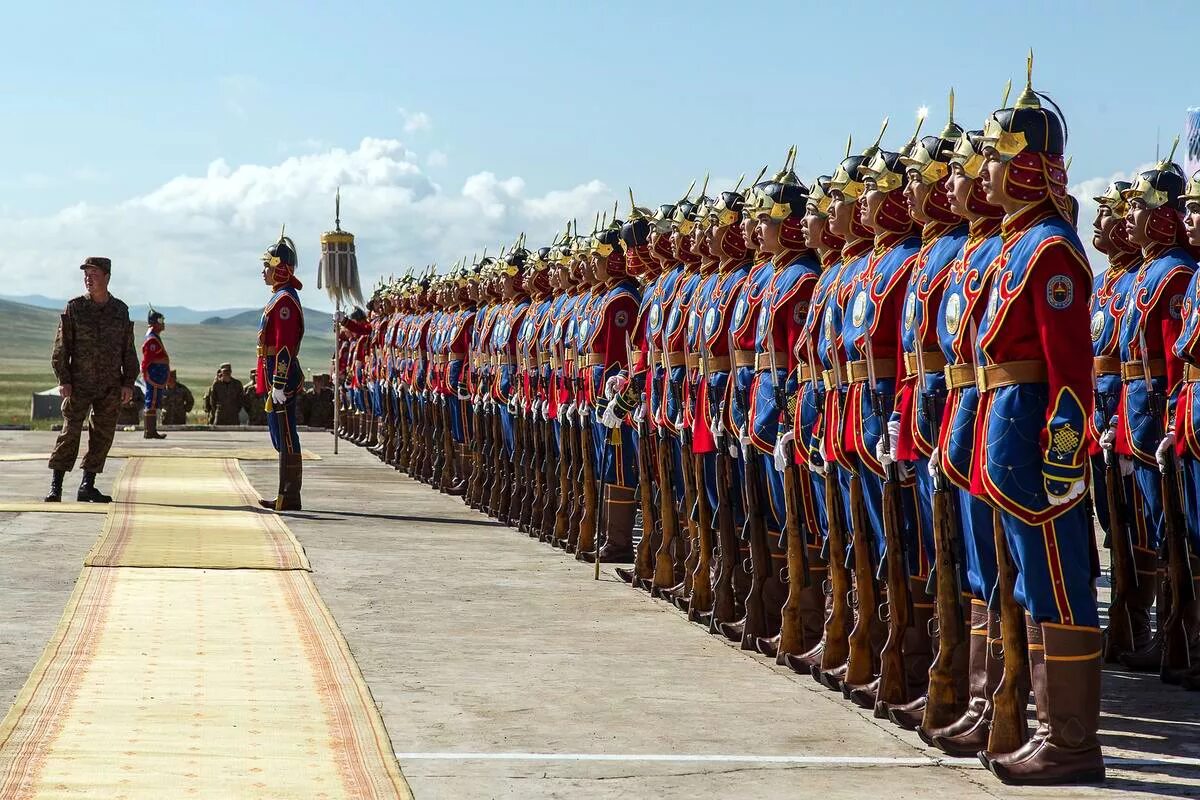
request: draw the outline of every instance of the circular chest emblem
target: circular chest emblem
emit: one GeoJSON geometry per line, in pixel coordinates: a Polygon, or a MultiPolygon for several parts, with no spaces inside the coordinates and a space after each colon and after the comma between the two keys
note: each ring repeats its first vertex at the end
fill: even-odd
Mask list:
{"type": "Polygon", "coordinates": [[[810,305],[807,301],[798,301],[793,308],[793,322],[796,324],[800,324],[805,321],[810,305]]]}
{"type": "Polygon", "coordinates": [[[649,324],[652,330],[657,331],[660,329],[662,321],[662,315],[661,304],[656,302],[652,306],[650,311],[649,324]]]}
{"type": "Polygon", "coordinates": [[[707,310],[704,319],[704,333],[706,337],[712,337],[716,332],[718,321],[718,315],[716,307],[712,307],[707,310]]]}
{"type": "Polygon", "coordinates": [[[629,315],[627,311],[622,310],[615,313],[613,321],[615,326],[619,328],[623,328],[629,323],[629,315]]]}
{"type": "Polygon", "coordinates": [[[831,343],[833,339],[834,329],[833,317],[834,311],[833,306],[827,306],[823,318],[824,336],[831,343]]]}
{"type": "Polygon", "coordinates": [[[993,287],[990,293],[987,309],[987,318],[990,320],[994,319],[999,307],[1000,298],[998,290],[994,287],[993,287]]]}
{"type": "Polygon", "coordinates": [[[957,335],[960,326],[962,311],[962,295],[957,292],[953,292],[946,301],[945,322],[947,331],[952,335],[957,335]]]}
{"type": "Polygon", "coordinates": [[[667,321],[667,326],[670,332],[673,332],[677,330],[681,321],[681,313],[678,307],[674,307],[669,313],[667,321]]]}
{"type": "Polygon", "coordinates": [[[1168,308],[1172,318],[1177,320],[1181,319],[1183,315],[1184,297],[1182,294],[1176,294],[1170,299],[1168,308]]]}
{"type": "Polygon", "coordinates": [[[741,297],[736,303],[733,316],[733,323],[735,327],[740,327],[748,310],[748,304],[745,298],[741,297]]]}
{"type": "Polygon", "coordinates": [[[1104,312],[1098,310],[1092,315],[1090,327],[1091,337],[1093,342],[1099,342],[1104,330],[1105,324],[1105,317],[1104,312]]]}
{"type": "Polygon", "coordinates": [[[591,328],[591,320],[583,320],[580,326],[579,331],[579,335],[582,340],[586,340],[588,338],[588,334],[591,328]]]}
{"type": "Polygon", "coordinates": [[[916,292],[910,292],[907,297],[905,304],[905,325],[906,329],[912,329],[916,314],[916,292]]]}
{"type": "Polygon", "coordinates": [[[852,322],[855,327],[861,327],[866,318],[867,304],[867,292],[861,289],[854,298],[852,312],[852,322]]]}
{"type": "Polygon", "coordinates": [[[555,339],[561,339],[563,334],[563,324],[562,320],[560,320],[555,322],[553,330],[553,335],[555,339]]]}
{"type": "Polygon", "coordinates": [[[769,315],[767,314],[765,309],[759,311],[756,327],[756,330],[760,335],[766,332],[768,325],[769,315]]]}
{"type": "Polygon", "coordinates": [[[286,306],[282,306],[279,311],[279,316],[281,320],[287,320],[290,318],[291,314],[290,308],[286,306]]]}

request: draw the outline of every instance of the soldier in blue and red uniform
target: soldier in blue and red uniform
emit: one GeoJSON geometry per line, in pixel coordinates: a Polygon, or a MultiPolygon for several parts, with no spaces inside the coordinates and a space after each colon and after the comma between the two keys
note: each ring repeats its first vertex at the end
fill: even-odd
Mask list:
{"type": "MultiPolygon", "coordinates": [[[[1200,400],[1196,395],[1200,379],[1200,279],[1193,279],[1185,297],[1183,311],[1184,327],[1175,344],[1175,353],[1186,361],[1183,386],[1178,396],[1171,433],[1164,437],[1156,452],[1161,467],[1165,467],[1173,454],[1178,460],[1182,483],[1189,544],[1190,575],[1193,581],[1192,601],[1189,608],[1183,609],[1182,616],[1190,648],[1188,658],[1191,668],[1179,674],[1166,673],[1165,678],[1178,681],[1185,689],[1200,690],[1200,555],[1200,479],[1200,400]]],[[[1183,222],[1187,243],[1194,253],[1200,250],[1200,171],[1190,179],[1181,198],[1184,203],[1183,222]]],[[[1165,594],[1175,591],[1170,585],[1163,585],[1160,590],[1165,594]]],[[[1186,587],[1178,587],[1182,596],[1187,596],[1186,587]]]]}
{"type": "Polygon", "coordinates": [[[992,711],[992,695],[1001,676],[1003,663],[999,657],[1000,619],[998,603],[989,609],[997,574],[992,507],[981,497],[971,494],[971,471],[976,443],[974,434],[980,395],[975,382],[975,337],[986,302],[986,289],[999,265],[1001,208],[987,202],[979,178],[984,160],[977,148],[982,130],[965,132],[956,143],[950,162],[948,194],[951,210],[969,222],[968,235],[950,268],[937,317],[938,340],[943,357],[946,392],[937,448],[930,458],[933,468],[953,487],[958,513],[962,560],[965,569],[964,594],[970,608],[966,698],[967,706],[959,718],[942,727],[917,728],[923,740],[954,756],[969,757],[987,747],[992,711]]]}
{"type": "Polygon", "coordinates": [[[142,344],[141,372],[145,385],[144,408],[144,439],[165,439],[167,435],[157,432],[158,413],[163,401],[171,371],[169,357],[161,338],[161,334],[165,327],[165,317],[155,309],[149,308],[147,320],[148,328],[142,344]]]}
{"type": "Polygon", "coordinates": [[[981,141],[985,162],[982,182],[989,201],[1003,208],[1001,263],[992,280],[976,343],[977,387],[981,395],[971,489],[994,505],[1016,568],[1015,600],[1025,609],[1031,679],[1040,725],[1026,743],[1012,753],[980,752],[981,762],[1007,783],[1077,783],[1103,780],[1105,768],[1098,740],[1102,646],[1093,582],[1093,531],[1088,509],[1087,421],[1093,411],[1089,301],[1092,275],[1073,223],[1074,205],[1068,194],[1063,152],[1067,137],[1063,121],[1028,85],[1013,107],[998,109],[987,121],[981,141]]]}
{"type": "Polygon", "coordinates": [[[298,359],[304,332],[303,311],[299,296],[302,284],[295,276],[297,257],[295,247],[289,237],[282,237],[266,251],[262,258],[264,283],[272,288],[272,294],[263,311],[258,334],[258,361],[256,373],[256,389],[258,394],[267,395],[265,404],[272,444],[279,454],[279,484],[276,498],[260,500],[262,506],[278,510],[301,510],[302,457],[296,423],[296,403],[298,394],[303,390],[303,372],[298,359]]]}

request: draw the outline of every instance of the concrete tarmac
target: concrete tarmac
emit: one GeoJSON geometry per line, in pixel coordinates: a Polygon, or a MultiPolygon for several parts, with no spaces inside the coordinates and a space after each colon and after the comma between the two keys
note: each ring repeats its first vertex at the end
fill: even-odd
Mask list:
{"type": "MultiPolygon", "coordinates": [[[[307,433],[302,442],[324,460],[305,463],[304,511],[283,515],[311,559],[317,585],[350,644],[384,718],[403,770],[418,798],[801,797],[835,798],[1200,796],[1200,696],[1162,685],[1155,676],[1106,671],[1102,739],[1110,762],[1108,784],[1098,787],[1021,789],[1003,786],[973,760],[950,760],[924,746],[917,736],[880,721],[808,679],[709,635],[673,608],[629,587],[606,568],[596,583],[591,567],[466,508],[463,504],[384,466],[363,450],[343,442],[336,457],[328,434],[307,433]]],[[[100,531],[102,516],[35,512],[0,516],[0,707],[10,705],[58,621],[85,554],[100,531]]],[[[41,462],[0,462],[0,501],[43,496],[49,474],[41,462]]],[[[270,446],[263,432],[171,432],[168,446],[270,446]]],[[[0,452],[49,452],[53,433],[0,431],[0,452]]],[[[274,463],[245,461],[241,465],[261,492],[274,493],[274,463]]],[[[118,433],[118,444],[142,446],[140,434],[118,433]]],[[[113,460],[99,484],[107,489],[121,465],[113,460]]],[[[68,500],[77,484],[76,472],[65,485],[68,500]]]]}

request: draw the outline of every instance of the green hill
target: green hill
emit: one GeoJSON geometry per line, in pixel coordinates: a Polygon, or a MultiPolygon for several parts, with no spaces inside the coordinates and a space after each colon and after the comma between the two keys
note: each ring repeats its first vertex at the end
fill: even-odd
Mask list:
{"type": "MultiPolygon", "coordinates": [[[[31,393],[53,387],[56,383],[49,361],[51,349],[58,321],[58,312],[32,306],[0,300],[0,424],[25,423],[29,421],[31,393]]],[[[254,329],[241,326],[190,324],[173,325],[169,324],[162,336],[180,380],[191,389],[199,407],[205,388],[211,383],[218,364],[228,362],[233,365],[235,377],[244,383],[255,364],[256,338],[254,329]]],[[[329,326],[317,327],[309,324],[300,359],[308,372],[327,372],[333,346],[329,326]]],[[[135,337],[138,348],[144,328],[137,323],[135,337]]]]}

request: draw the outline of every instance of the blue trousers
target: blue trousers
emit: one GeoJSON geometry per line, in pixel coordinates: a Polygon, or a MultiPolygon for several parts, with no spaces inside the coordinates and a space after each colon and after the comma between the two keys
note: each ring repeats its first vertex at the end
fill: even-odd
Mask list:
{"type": "Polygon", "coordinates": [[[1017,569],[1015,596],[1019,604],[1039,623],[1047,622],[1067,625],[1095,627],[1099,625],[1097,606],[1092,591],[1091,548],[1093,544],[1093,532],[1085,498],[1058,517],[1041,525],[1031,525],[1005,511],[999,514],[1008,547],[1017,569]]]}
{"type": "Polygon", "coordinates": [[[272,445],[277,452],[285,452],[289,454],[299,454],[301,450],[296,423],[296,399],[293,395],[286,402],[282,408],[275,407],[269,410],[267,416],[268,428],[272,445]]]}
{"type": "Polygon", "coordinates": [[[147,369],[145,377],[146,388],[144,396],[144,409],[149,412],[157,411],[160,407],[166,392],[166,384],[169,378],[169,364],[150,364],[147,369]]]}

